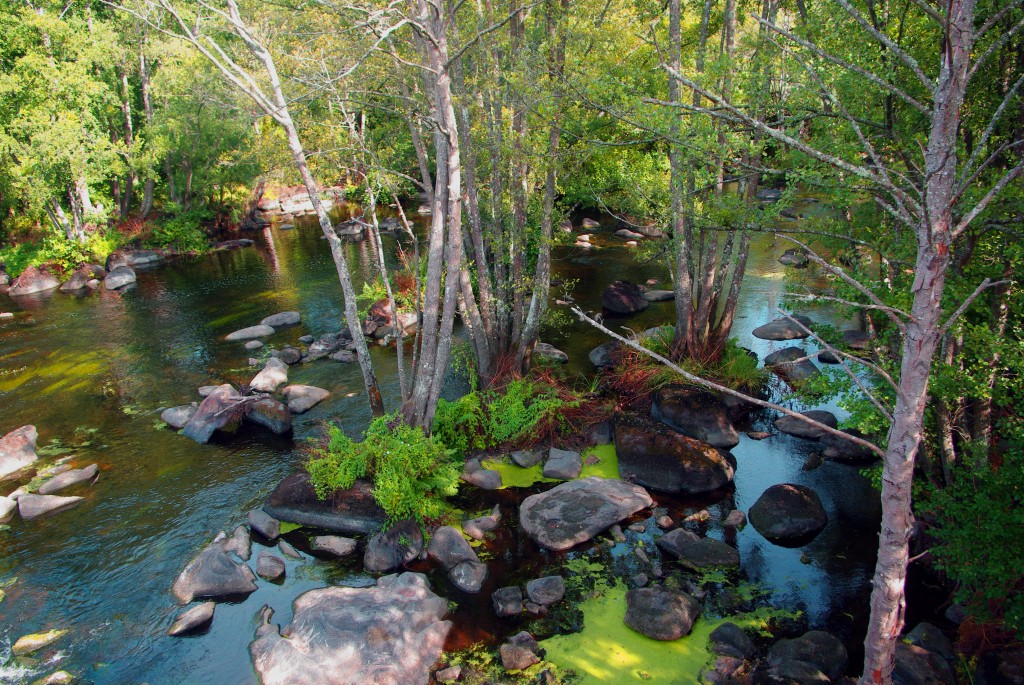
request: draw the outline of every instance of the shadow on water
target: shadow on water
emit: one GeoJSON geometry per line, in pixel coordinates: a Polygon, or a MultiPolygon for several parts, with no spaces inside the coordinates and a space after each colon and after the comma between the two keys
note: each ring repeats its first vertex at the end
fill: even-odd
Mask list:
{"type": "MultiPolygon", "coordinates": [[[[301,311],[303,324],[281,331],[269,340],[274,347],[341,328],[342,304],[334,267],[315,221],[298,220],[296,230],[269,229],[258,235],[256,247],[183,259],[138,272],[137,287],[125,292],[99,292],[84,298],[60,294],[16,302],[0,297],[0,309],[13,309],[16,318],[0,322],[0,433],[30,422],[40,430],[39,445],[53,456],[71,456],[73,465],[100,464],[100,481],[80,492],[86,499],[79,507],[53,517],[14,522],[0,537],[0,579],[19,578],[0,605],[6,639],[49,628],[69,628],[60,665],[94,683],[255,683],[247,649],[260,605],[273,606],[277,623],[290,621],[292,599],[303,591],[328,584],[367,584],[356,562],[286,561],[288,579],[279,585],[260,581],[259,589],[241,602],[219,604],[210,630],[182,640],[163,636],[178,612],[169,588],[186,562],[220,530],[234,528],[277,482],[303,462],[302,445],[329,418],[357,435],[370,419],[357,367],[326,361],[292,367],[289,381],[326,387],[332,398],[295,419],[294,442],[249,429],[200,446],[159,426],[159,409],[197,400],[196,387],[217,382],[247,383],[254,373],[240,344],[223,341],[224,335],[282,310],[301,311]]],[[[801,468],[814,444],[779,435],[758,443],[745,437],[733,451],[739,463],[733,494],[720,503],[657,498],[674,518],[709,506],[708,535],[723,538],[721,521],[733,506],[746,510],[772,483],[804,482],[818,491],[831,519],[827,528],[807,546],[792,550],[767,543],[751,526],[725,538],[738,547],[748,578],[772,591],[780,605],[805,609],[810,623],[854,639],[862,629],[878,523],[877,496],[853,468],[830,462],[808,473],[801,468]]],[[[640,264],[609,228],[595,233],[596,251],[584,253],[568,246],[555,249],[555,275],[577,283],[572,294],[584,309],[600,309],[600,290],[614,279],[669,281],[663,266],[640,264]]],[[[505,522],[488,546],[490,573],[487,590],[536,577],[564,562],[565,556],[542,551],[514,525],[519,502],[526,493],[501,492],[462,497],[458,503],[471,513],[501,503],[505,522]]],[[[762,358],[777,344],[753,339],[749,331],[773,317],[785,287],[783,268],[775,260],[787,246],[769,236],[756,237],[734,333],[762,358]]],[[[488,594],[456,597],[443,577],[433,573],[434,588],[460,603],[450,646],[464,646],[513,629],[514,622],[494,619],[488,594]]],[[[592,374],[586,353],[603,340],[594,330],[568,318],[546,339],[570,354],[570,374],[592,374]]],[[[384,395],[393,407],[398,393],[393,352],[372,350],[384,395]]],[[[639,316],[614,322],[638,330],[672,320],[670,303],[656,303],[639,316]]],[[[367,244],[347,243],[349,261],[360,276],[373,272],[367,244]]],[[[828,310],[811,310],[811,318],[832,323],[828,310]]],[[[301,530],[285,536],[307,549],[301,530]]],[[[0,682],[23,677],[0,672],[0,682]]],[[[18,481],[8,481],[0,491],[11,491],[18,481]]]]}

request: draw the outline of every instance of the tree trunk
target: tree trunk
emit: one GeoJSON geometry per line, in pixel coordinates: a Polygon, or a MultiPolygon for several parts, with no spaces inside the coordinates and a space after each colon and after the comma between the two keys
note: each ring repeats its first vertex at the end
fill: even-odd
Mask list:
{"type": "Polygon", "coordinates": [[[125,134],[124,139],[128,152],[128,170],[126,174],[124,191],[121,197],[120,210],[120,216],[123,218],[128,216],[133,196],[134,185],[137,175],[133,166],[134,158],[134,130],[131,112],[131,92],[127,72],[122,72],[121,76],[122,88],[122,111],[124,118],[125,134]]]}
{"type": "MultiPolygon", "coordinates": [[[[149,65],[144,52],[140,50],[140,82],[143,107],[147,128],[153,124],[154,110],[150,90],[150,82],[149,65]]],[[[155,186],[154,170],[150,170],[145,181],[142,200],[137,218],[144,220],[152,209],[154,200],[155,186]]]]}

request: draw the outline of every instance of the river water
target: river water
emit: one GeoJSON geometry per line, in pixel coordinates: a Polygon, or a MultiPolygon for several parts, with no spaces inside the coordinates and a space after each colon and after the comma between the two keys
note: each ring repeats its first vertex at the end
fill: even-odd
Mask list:
{"type": "MultiPolygon", "coordinates": [[[[282,310],[301,311],[304,322],[269,339],[273,346],[296,342],[299,336],[337,331],[341,326],[341,293],[327,247],[314,221],[298,220],[295,230],[267,229],[251,248],[173,261],[139,272],[137,286],[124,292],[101,292],[82,298],[55,293],[49,298],[17,302],[0,295],[0,310],[16,312],[15,319],[0,322],[0,435],[29,422],[38,428],[42,463],[68,456],[76,467],[98,462],[101,476],[76,509],[27,522],[15,518],[0,536],[0,583],[17,578],[0,605],[0,682],[23,682],[61,667],[92,683],[255,683],[247,649],[261,605],[271,605],[279,622],[289,621],[291,600],[303,591],[328,584],[370,582],[351,563],[288,560],[288,579],[281,585],[265,583],[242,603],[220,604],[210,631],[184,640],[164,636],[178,611],[169,590],[180,569],[220,530],[231,530],[284,477],[301,465],[305,438],[317,435],[321,421],[334,420],[356,436],[370,417],[356,366],[324,361],[290,368],[290,381],[327,388],[330,399],[295,420],[294,441],[249,428],[201,446],[158,425],[160,409],[197,400],[196,387],[219,382],[246,383],[255,373],[240,345],[223,341],[224,335],[282,310]],[[9,644],[23,634],[54,628],[70,629],[54,659],[27,669],[4,663],[9,644]]],[[[781,482],[805,483],[820,493],[831,523],[810,545],[794,550],[770,544],[749,526],[734,536],[748,578],[772,592],[775,605],[806,611],[810,625],[831,630],[848,641],[853,663],[864,623],[879,520],[877,495],[852,466],[829,462],[809,472],[802,468],[814,444],[781,435],[759,442],[740,436],[734,505],[745,511],[768,486],[781,482]]],[[[595,234],[596,251],[556,247],[554,277],[577,282],[572,296],[586,309],[600,309],[600,291],[614,279],[668,281],[663,265],[641,262],[607,228],[595,234]]],[[[762,358],[779,344],[754,339],[749,331],[774,317],[791,274],[775,260],[790,245],[766,234],[755,239],[733,334],[762,358]]],[[[603,341],[597,331],[568,317],[545,337],[570,355],[569,373],[592,375],[586,352],[603,341]]],[[[393,352],[377,348],[372,353],[386,401],[394,408],[397,389],[393,352]]],[[[615,322],[638,330],[672,320],[673,304],[657,303],[636,317],[615,322]]],[[[460,635],[484,636],[494,628],[472,608],[454,614],[460,635]]],[[[367,243],[349,243],[349,261],[361,278],[372,269],[367,243]]],[[[673,502],[673,514],[682,515],[708,503],[673,502]]],[[[729,507],[712,507],[711,536],[723,536],[717,517],[729,507]]],[[[827,310],[800,310],[817,320],[834,324],[827,310]]],[[[827,285],[806,270],[799,277],[814,288],[827,285]]],[[[0,483],[4,495],[23,481],[0,483]]],[[[516,567],[516,558],[494,562],[516,567]]]]}

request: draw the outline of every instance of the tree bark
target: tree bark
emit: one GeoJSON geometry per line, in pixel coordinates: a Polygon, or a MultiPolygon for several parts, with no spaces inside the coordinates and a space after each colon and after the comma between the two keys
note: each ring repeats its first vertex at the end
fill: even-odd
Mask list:
{"type": "MultiPolygon", "coordinates": [[[[140,51],[140,82],[143,107],[147,128],[153,124],[154,112],[150,90],[150,75],[149,64],[144,52],[144,42],[143,47],[140,51]]],[[[154,170],[150,170],[145,181],[142,199],[138,215],[138,219],[145,220],[153,206],[155,190],[154,170]]]]}

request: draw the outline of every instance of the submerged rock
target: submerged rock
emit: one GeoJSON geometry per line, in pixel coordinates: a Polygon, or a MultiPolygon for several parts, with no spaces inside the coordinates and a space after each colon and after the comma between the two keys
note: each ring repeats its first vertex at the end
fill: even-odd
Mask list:
{"type": "Polygon", "coordinates": [[[35,448],[38,436],[35,426],[31,425],[26,425],[8,433],[0,439],[0,479],[18,473],[34,463],[37,459],[35,448]]]}
{"type": "Polygon", "coordinates": [[[733,547],[723,542],[710,538],[698,538],[694,539],[679,540],[677,544],[669,546],[658,541],[658,546],[673,555],[683,567],[698,572],[712,569],[725,568],[737,568],[740,564],[740,557],[738,551],[733,547]]]}
{"type": "Polygon", "coordinates": [[[65,629],[61,629],[26,635],[19,638],[14,644],[11,649],[12,654],[19,657],[34,653],[52,645],[70,632],[65,629]]]}
{"type": "Polygon", "coordinates": [[[516,616],[520,614],[524,611],[522,590],[517,586],[510,586],[496,589],[491,597],[493,607],[496,615],[500,617],[505,617],[516,616]]]}
{"type": "Polygon", "coordinates": [[[653,501],[647,492],[640,486],[617,480],[590,477],[561,484],[545,492],[527,497],[520,506],[520,522],[527,534],[543,547],[555,550],[564,550],[586,541],[618,522],[645,508],[653,506],[653,501]]]}
{"type": "Polygon", "coordinates": [[[463,522],[463,530],[466,534],[475,539],[480,540],[484,539],[485,533],[494,530],[498,526],[501,516],[500,509],[500,505],[495,505],[491,514],[468,520],[463,522]]]}
{"type": "Polygon", "coordinates": [[[371,482],[357,480],[351,488],[336,491],[323,500],[318,499],[307,472],[304,470],[284,478],[267,498],[263,508],[265,512],[279,520],[345,534],[371,534],[379,530],[386,520],[386,515],[373,498],[371,482]]]}
{"type": "Polygon", "coordinates": [[[729,622],[724,622],[709,635],[709,646],[715,653],[745,660],[753,657],[756,652],[756,647],[752,639],[740,628],[736,624],[729,622]]]}
{"type": "Polygon", "coordinates": [[[196,598],[213,598],[249,594],[257,589],[255,577],[249,567],[229,554],[223,544],[223,537],[215,540],[190,562],[177,578],[171,591],[182,605],[196,598]]]}
{"type": "Polygon", "coordinates": [[[739,444],[739,436],[729,416],[728,409],[718,398],[707,392],[697,388],[673,385],[659,389],[655,396],[652,406],[652,417],[670,427],[692,438],[706,442],[715,447],[728,449],[739,444]]]}
{"type": "MultiPolygon", "coordinates": [[[[815,440],[828,434],[823,430],[792,416],[784,415],[775,419],[774,426],[781,432],[798,437],[815,440]]],[[[806,417],[831,428],[838,428],[837,418],[831,412],[823,410],[812,410],[801,413],[806,417]]]]}
{"type": "Polygon", "coordinates": [[[796,347],[789,347],[773,352],[765,357],[765,366],[789,384],[799,383],[820,373],[819,369],[807,358],[807,353],[796,347]]]}
{"type": "Polygon", "coordinates": [[[291,311],[286,311],[266,317],[260,323],[260,325],[267,326],[274,328],[297,325],[301,320],[301,316],[299,312],[291,311]]]}
{"type": "Polygon", "coordinates": [[[750,509],[748,514],[750,522],[759,533],[767,539],[774,542],[804,541],[818,534],[828,524],[828,517],[817,494],[806,486],[786,483],[773,485],[762,494],[750,509]]]}
{"type": "Polygon", "coordinates": [[[717,490],[731,483],[734,475],[734,465],[729,455],[706,443],[686,436],[640,414],[620,413],[615,416],[615,442],[621,478],[655,490],[669,493],[696,494],[717,490]]]}
{"type": "Polygon", "coordinates": [[[440,657],[451,623],[442,619],[448,610],[446,600],[432,593],[424,576],[412,572],[382,577],[373,588],[332,587],[308,591],[294,601],[292,622],[281,632],[273,625],[265,624],[258,628],[250,649],[254,665],[263,685],[352,685],[356,683],[392,683],[396,685],[427,685],[432,669],[440,657]]]}
{"type": "Polygon", "coordinates": [[[276,331],[273,327],[261,324],[234,331],[224,338],[228,341],[242,341],[266,337],[273,335],[276,331]]]}
{"type": "Polygon", "coordinates": [[[626,595],[626,611],[624,621],[628,627],[650,638],[663,641],[676,640],[689,633],[700,612],[699,604],[687,594],[657,587],[644,587],[630,589],[626,595]]]}
{"type": "Polygon", "coordinates": [[[22,519],[30,520],[46,514],[61,512],[77,505],[84,499],[80,497],[64,497],[52,495],[45,495],[23,494],[17,499],[19,514],[22,519]]]}
{"type": "Polygon", "coordinates": [[[258,556],[256,572],[260,577],[271,581],[275,581],[283,579],[286,573],[286,569],[284,561],[278,557],[272,554],[264,552],[258,556]]]}
{"type": "Polygon", "coordinates": [[[616,280],[602,292],[602,304],[604,308],[613,313],[623,315],[633,314],[647,309],[650,303],[644,296],[643,290],[638,286],[628,281],[616,280]]]}
{"type": "Polygon", "coordinates": [[[294,414],[302,414],[318,404],[325,399],[330,396],[330,392],[321,388],[305,385],[291,385],[284,388],[282,392],[288,403],[289,410],[294,414]]]}
{"type": "Polygon", "coordinates": [[[213,620],[215,611],[216,602],[208,601],[192,607],[187,610],[180,615],[168,631],[168,635],[173,636],[178,636],[189,633],[207,626],[213,620]]]}
{"type": "Polygon", "coordinates": [[[43,483],[37,490],[38,494],[43,495],[49,495],[76,485],[94,480],[97,476],[98,472],[98,464],[93,464],[81,469],[75,469],[66,471],[43,483]]]}

